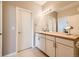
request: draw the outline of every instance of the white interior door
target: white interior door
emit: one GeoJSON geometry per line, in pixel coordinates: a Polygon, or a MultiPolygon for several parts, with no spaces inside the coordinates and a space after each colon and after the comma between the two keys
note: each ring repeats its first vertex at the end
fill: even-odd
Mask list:
{"type": "Polygon", "coordinates": [[[20,8],[18,11],[18,16],[17,14],[18,18],[18,47],[19,51],[22,50],[32,47],[32,25],[31,12],[28,12],[27,10],[20,8]]]}
{"type": "Polygon", "coordinates": [[[0,56],[2,56],[2,2],[0,2],[0,56]]]}

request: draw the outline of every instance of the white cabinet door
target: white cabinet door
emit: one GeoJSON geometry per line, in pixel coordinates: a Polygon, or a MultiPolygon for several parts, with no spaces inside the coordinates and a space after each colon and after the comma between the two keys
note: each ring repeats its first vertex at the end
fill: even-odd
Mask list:
{"type": "Polygon", "coordinates": [[[0,35],[0,56],[2,56],[2,35],[0,35]]]}
{"type": "Polygon", "coordinates": [[[45,36],[41,34],[36,34],[35,40],[35,44],[37,48],[38,48],[42,51],[45,52],[45,36]]]}
{"type": "Polygon", "coordinates": [[[56,57],[73,57],[74,55],[74,48],[66,46],[62,44],[58,43],[56,43],[56,57]]]}
{"type": "Polygon", "coordinates": [[[39,48],[40,46],[40,39],[39,41],[40,37],[39,39],[39,34],[36,34],[35,37],[35,47],[39,48]]]}
{"type": "Polygon", "coordinates": [[[55,57],[55,42],[50,40],[46,39],[46,54],[51,57],[55,57]]]}
{"type": "Polygon", "coordinates": [[[40,39],[40,48],[38,48],[44,52],[45,52],[45,38],[44,37],[40,37],[39,41],[40,39]]]}

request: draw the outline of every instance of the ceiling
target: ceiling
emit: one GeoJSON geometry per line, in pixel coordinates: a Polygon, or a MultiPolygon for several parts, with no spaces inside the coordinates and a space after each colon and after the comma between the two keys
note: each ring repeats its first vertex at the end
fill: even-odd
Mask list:
{"type": "Polygon", "coordinates": [[[48,1],[33,1],[33,2],[42,6],[43,5],[48,1]]]}
{"type": "Polygon", "coordinates": [[[72,3],[74,1],[32,1],[35,3],[40,5],[41,6],[48,4],[50,5],[50,4],[54,5],[59,4],[67,4],[65,5],[72,3]]]}

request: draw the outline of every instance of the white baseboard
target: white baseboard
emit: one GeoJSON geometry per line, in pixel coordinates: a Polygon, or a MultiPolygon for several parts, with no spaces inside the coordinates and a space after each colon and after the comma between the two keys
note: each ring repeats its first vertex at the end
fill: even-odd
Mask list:
{"type": "Polygon", "coordinates": [[[6,57],[16,57],[16,52],[12,52],[14,53],[11,53],[7,55],[3,56],[6,57]]]}

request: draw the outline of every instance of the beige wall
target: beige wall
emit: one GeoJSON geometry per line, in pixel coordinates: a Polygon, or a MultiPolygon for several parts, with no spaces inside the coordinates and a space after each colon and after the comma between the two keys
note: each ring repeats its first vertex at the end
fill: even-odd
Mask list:
{"type": "Polygon", "coordinates": [[[78,5],[64,10],[60,12],[58,12],[58,17],[66,16],[70,16],[74,15],[79,14],[78,7],[79,9],[79,3],[78,5]]]}
{"type": "MultiPolygon", "coordinates": [[[[16,12],[15,14],[15,8],[17,7],[24,8],[28,10],[31,10],[32,12],[32,17],[33,23],[34,24],[37,23],[38,25],[37,21],[38,23],[40,19],[39,18],[39,14],[41,11],[41,6],[38,5],[32,2],[27,1],[29,2],[13,2],[7,1],[9,2],[3,2],[3,34],[4,32],[3,41],[3,55],[6,55],[12,53],[16,51],[16,35],[15,30],[12,30],[12,27],[16,27],[15,20],[16,22],[16,15],[15,17],[16,12]]],[[[34,25],[33,25],[33,29],[34,29],[34,25]]],[[[33,30],[33,31],[34,31],[35,30],[33,30]]],[[[33,34],[34,34],[34,33],[33,32],[33,34]]]]}
{"type": "Polygon", "coordinates": [[[16,30],[11,28],[14,27],[15,29],[16,25],[16,21],[15,23],[16,17],[16,13],[15,12],[16,10],[14,6],[4,6],[3,9],[3,51],[2,49],[3,53],[2,51],[3,55],[8,55],[6,54],[12,53],[16,51],[16,30]]]}

